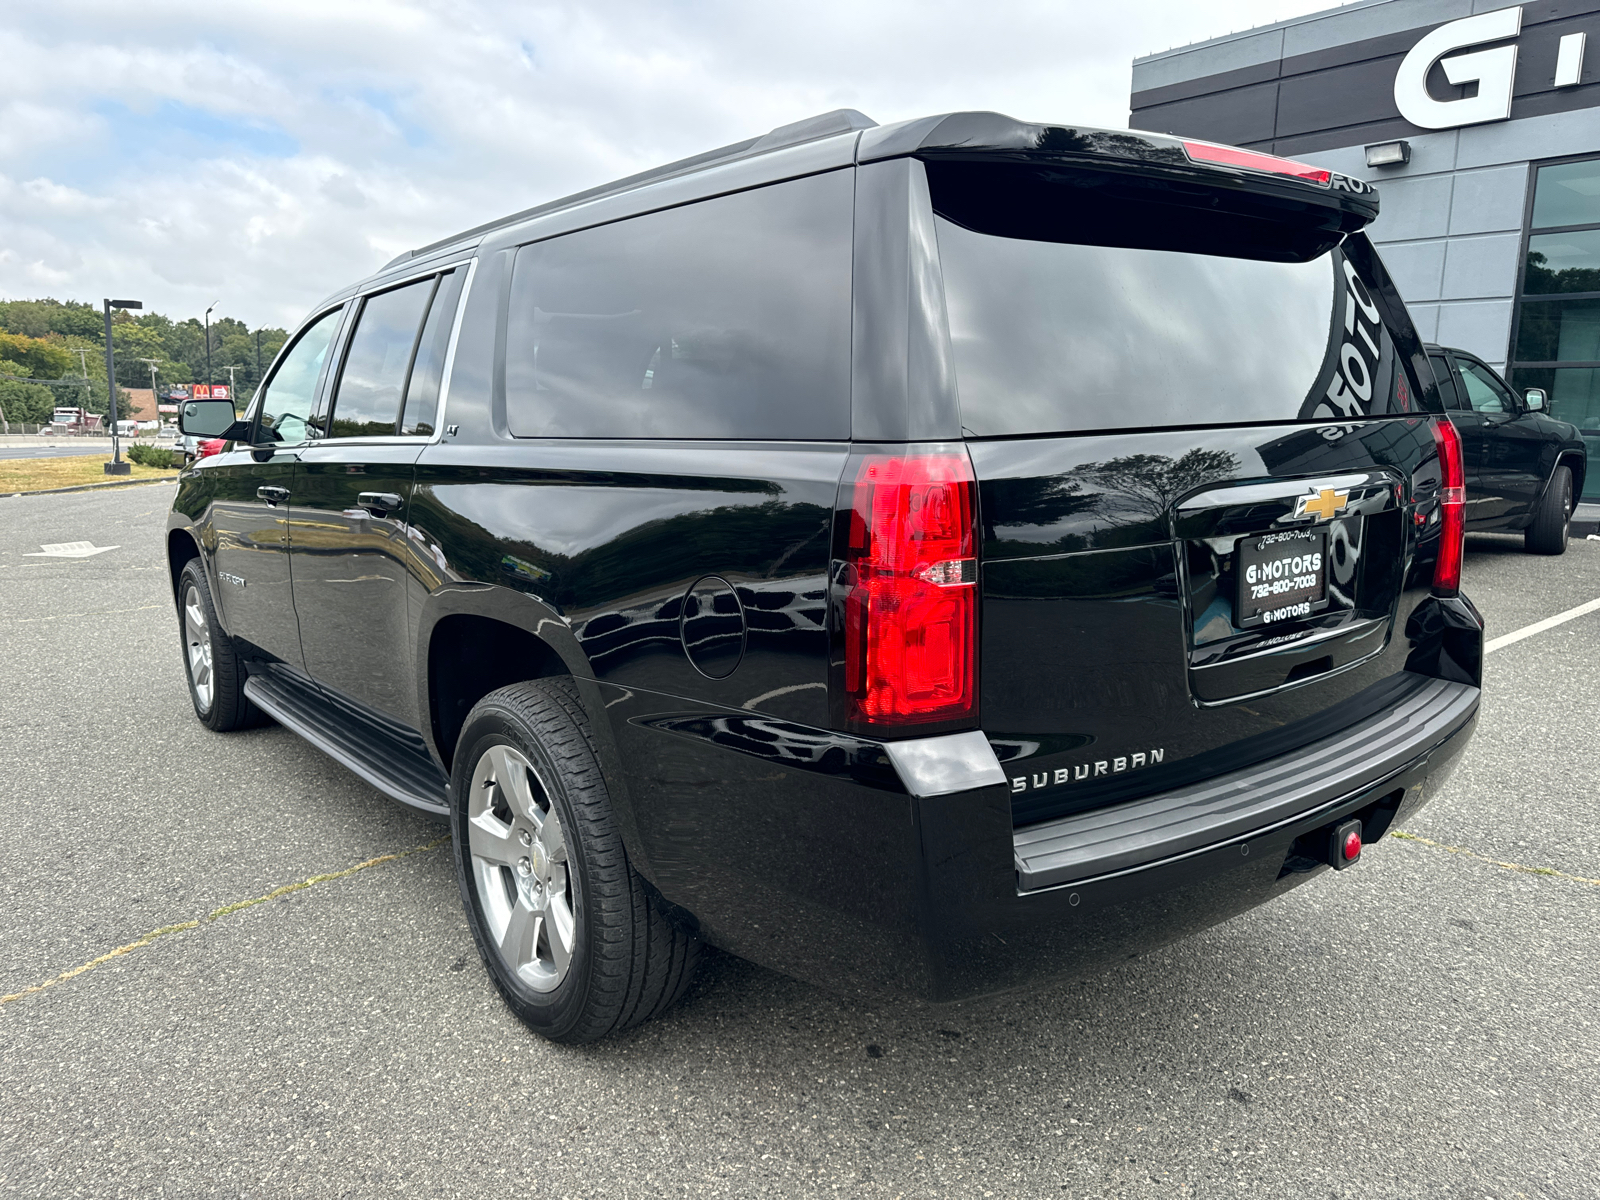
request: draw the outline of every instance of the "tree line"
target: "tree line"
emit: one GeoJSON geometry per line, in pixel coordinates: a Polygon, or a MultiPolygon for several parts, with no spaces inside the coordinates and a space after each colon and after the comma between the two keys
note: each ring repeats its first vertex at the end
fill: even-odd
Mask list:
{"type": "MultiPolygon", "coordinates": [[[[110,411],[104,359],[104,320],[100,306],[89,303],[49,299],[0,301],[0,409],[9,423],[47,423],[54,407],[80,407],[104,415],[110,411]]],[[[133,313],[113,310],[112,337],[118,389],[152,387],[151,359],[157,391],[207,380],[207,329],[199,318],[176,321],[158,312],[133,313]]],[[[222,317],[209,324],[212,382],[228,383],[232,365],[238,405],[248,401],[288,334],[278,327],[253,330],[233,317],[222,317]]]]}

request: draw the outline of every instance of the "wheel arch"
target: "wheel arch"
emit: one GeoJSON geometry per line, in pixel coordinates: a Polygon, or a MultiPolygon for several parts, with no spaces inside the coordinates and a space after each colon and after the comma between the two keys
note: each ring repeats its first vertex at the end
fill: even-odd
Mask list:
{"type": "Polygon", "coordinates": [[[1574,503],[1583,495],[1583,487],[1586,475],[1587,457],[1583,449],[1563,449],[1557,459],[1556,466],[1566,465],[1572,474],[1574,503]]]}
{"type": "Polygon", "coordinates": [[[178,597],[179,580],[184,569],[190,561],[202,558],[201,549],[193,534],[187,528],[176,528],[169,530],[167,537],[167,552],[170,580],[175,603],[178,597]]]}
{"type": "Polygon", "coordinates": [[[582,653],[565,619],[540,600],[504,587],[460,585],[430,596],[420,628],[417,652],[419,710],[426,716],[424,734],[447,771],[452,768],[456,743],[469,711],[485,694],[510,684],[552,676],[585,674],[582,653]]]}

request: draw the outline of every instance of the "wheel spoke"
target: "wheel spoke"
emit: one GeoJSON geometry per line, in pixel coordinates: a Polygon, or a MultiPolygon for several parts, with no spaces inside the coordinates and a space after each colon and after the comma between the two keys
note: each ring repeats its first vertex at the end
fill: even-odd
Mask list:
{"type": "Polygon", "coordinates": [[[468,820],[469,845],[473,856],[494,863],[514,868],[520,855],[520,848],[517,843],[511,826],[504,824],[487,811],[468,820]]]}
{"type": "Polygon", "coordinates": [[[538,811],[532,800],[527,768],[513,749],[503,744],[491,748],[488,752],[494,773],[494,777],[502,796],[510,808],[519,815],[537,819],[538,811]]]}
{"type": "Polygon", "coordinates": [[[571,962],[575,933],[575,920],[564,895],[551,897],[546,909],[545,929],[554,967],[558,977],[564,976],[571,962]]]}
{"type": "Polygon", "coordinates": [[[518,969],[533,960],[541,917],[519,900],[512,908],[508,922],[499,942],[499,948],[506,961],[514,969],[518,969]]]}
{"type": "Polygon", "coordinates": [[[563,830],[555,807],[552,805],[539,827],[537,841],[542,844],[548,859],[551,863],[563,863],[567,861],[567,849],[563,830]]]}

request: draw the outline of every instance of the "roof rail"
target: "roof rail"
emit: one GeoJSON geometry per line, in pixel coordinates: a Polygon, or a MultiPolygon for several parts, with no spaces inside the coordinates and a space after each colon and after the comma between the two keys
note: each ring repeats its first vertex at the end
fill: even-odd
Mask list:
{"type": "Polygon", "coordinates": [[[380,268],[380,272],[430,252],[528,219],[611,195],[623,193],[672,176],[688,174],[739,158],[750,157],[830,136],[875,127],[878,123],[855,109],[842,108],[778,127],[759,137],[744,140],[669,163],[652,169],[532,207],[400,254],[380,268]]]}

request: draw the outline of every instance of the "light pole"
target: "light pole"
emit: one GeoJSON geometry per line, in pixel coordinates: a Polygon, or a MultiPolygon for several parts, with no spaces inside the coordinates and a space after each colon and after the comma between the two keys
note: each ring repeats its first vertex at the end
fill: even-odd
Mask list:
{"type": "Polygon", "coordinates": [[[209,316],[219,302],[214,302],[205,311],[206,370],[206,381],[208,389],[212,382],[211,345],[209,333],[209,316]]]}
{"type": "Polygon", "coordinates": [[[104,466],[105,473],[109,475],[130,474],[131,467],[120,459],[120,445],[118,433],[116,393],[117,387],[115,378],[111,312],[112,308],[143,310],[141,301],[104,299],[104,322],[105,356],[108,381],[109,413],[112,428],[113,448],[113,459],[104,466]]]}
{"type": "Polygon", "coordinates": [[[235,376],[235,372],[239,369],[243,369],[242,365],[236,364],[222,368],[228,371],[230,376],[229,395],[230,402],[237,408],[237,402],[235,376]]]}
{"type": "Polygon", "coordinates": [[[258,391],[261,381],[261,330],[258,328],[255,335],[255,385],[258,391]]]}
{"type": "Polygon", "coordinates": [[[149,367],[151,378],[152,401],[154,408],[154,415],[157,425],[158,434],[161,428],[161,410],[160,399],[157,389],[157,367],[160,360],[142,358],[138,361],[144,362],[149,367]]]}

